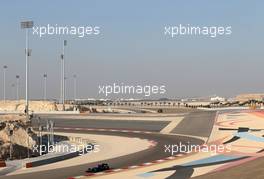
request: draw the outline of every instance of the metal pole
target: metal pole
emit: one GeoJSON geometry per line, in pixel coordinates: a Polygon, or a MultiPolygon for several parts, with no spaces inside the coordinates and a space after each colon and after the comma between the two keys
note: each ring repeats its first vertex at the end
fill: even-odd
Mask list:
{"type": "Polygon", "coordinates": [[[54,123],[51,119],[50,122],[50,129],[51,137],[50,135],[51,145],[54,145],[54,136],[53,129],[54,123]]]}
{"type": "Polygon", "coordinates": [[[28,79],[28,59],[29,53],[28,44],[29,46],[28,37],[28,29],[26,29],[26,104],[25,108],[26,112],[26,119],[29,120],[29,113],[28,108],[29,110],[28,94],[28,86],[29,88],[28,79]]]}
{"type": "Polygon", "coordinates": [[[63,56],[62,61],[62,72],[63,76],[62,80],[63,78],[62,85],[63,89],[62,92],[63,90],[62,94],[63,108],[63,112],[65,109],[65,42],[63,42],[63,54],[62,58],[63,56]]]}
{"type": "Polygon", "coordinates": [[[20,76],[18,75],[16,75],[16,96],[18,102],[20,97],[19,96],[19,80],[20,76]]]}
{"type": "Polygon", "coordinates": [[[45,102],[47,98],[46,96],[46,92],[47,88],[46,85],[47,81],[46,80],[47,78],[45,76],[44,81],[44,98],[45,102]]]}
{"type": "Polygon", "coordinates": [[[54,146],[55,141],[54,143],[54,121],[52,121],[52,143],[54,146]]]}
{"type": "Polygon", "coordinates": [[[29,72],[28,59],[31,53],[31,50],[27,47],[29,47],[29,43],[28,34],[29,30],[28,29],[33,27],[33,21],[23,21],[25,22],[21,22],[21,27],[22,29],[26,29],[26,48],[25,52],[26,56],[26,93],[25,97],[26,99],[25,110],[26,116],[26,120],[29,121],[29,103],[28,99],[29,95],[28,96],[29,92],[29,83],[28,74],[29,72]]]}
{"type": "Polygon", "coordinates": [[[74,76],[74,100],[76,100],[77,96],[77,78],[76,80],[77,76],[75,74],[74,76]]]}
{"type": "Polygon", "coordinates": [[[46,123],[47,132],[48,142],[48,147],[50,143],[50,132],[49,119],[46,123]]]}
{"type": "Polygon", "coordinates": [[[6,83],[5,85],[6,81],[6,78],[5,80],[6,76],[6,68],[4,66],[4,102],[6,102],[6,98],[5,94],[6,96],[5,92],[6,94],[5,90],[6,92],[6,86],[5,88],[6,83]]]}
{"type": "Polygon", "coordinates": [[[42,130],[43,130],[42,126],[39,126],[40,136],[40,144],[39,145],[40,149],[39,152],[40,150],[40,155],[42,155],[42,130]]]}
{"type": "Polygon", "coordinates": [[[63,57],[61,54],[61,66],[60,64],[61,68],[61,71],[60,69],[61,74],[60,79],[60,102],[62,105],[63,101],[62,98],[63,100],[63,67],[62,69],[63,63],[63,57]]]}
{"type": "Polygon", "coordinates": [[[12,97],[10,98],[15,99],[16,97],[15,92],[16,94],[15,89],[15,84],[11,84],[11,89],[12,97]]]}
{"type": "Polygon", "coordinates": [[[37,117],[38,129],[38,145],[40,145],[40,117],[37,117]]]}
{"type": "Polygon", "coordinates": [[[64,111],[65,109],[65,101],[66,95],[67,89],[66,91],[67,87],[67,79],[68,81],[67,77],[64,77],[64,111]]]}
{"type": "Polygon", "coordinates": [[[46,102],[47,98],[47,74],[44,74],[44,99],[46,102]]]}
{"type": "Polygon", "coordinates": [[[54,122],[53,120],[52,127],[52,134],[53,146],[55,144],[54,139],[54,122]]]}

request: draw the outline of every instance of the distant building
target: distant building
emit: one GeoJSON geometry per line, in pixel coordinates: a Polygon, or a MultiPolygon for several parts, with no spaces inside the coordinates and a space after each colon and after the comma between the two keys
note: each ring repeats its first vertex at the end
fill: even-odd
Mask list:
{"type": "Polygon", "coordinates": [[[212,102],[222,102],[226,101],[226,99],[222,97],[216,96],[215,97],[211,97],[210,100],[212,102]]]}

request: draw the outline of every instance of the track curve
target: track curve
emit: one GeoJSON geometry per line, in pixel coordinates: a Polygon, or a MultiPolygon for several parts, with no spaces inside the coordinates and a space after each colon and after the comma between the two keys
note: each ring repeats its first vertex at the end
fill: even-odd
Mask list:
{"type": "MultiPolygon", "coordinates": [[[[144,139],[153,140],[157,142],[156,146],[148,149],[131,154],[98,162],[89,163],[87,160],[87,164],[78,165],[64,168],[54,169],[50,170],[16,175],[4,176],[0,177],[0,178],[11,179],[26,179],[30,178],[47,179],[65,179],[74,176],[84,175],[86,173],[84,172],[88,167],[92,167],[100,163],[105,162],[109,164],[113,168],[122,168],[134,165],[139,165],[143,163],[149,162],[165,158],[170,156],[170,153],[164,152],[164,145],[169,145],[182,143],[185,144],[192,144],[199,145],[204,143],[204,141],[197,139],[188,137],[172,135],[166,135],[152,132],[148,133],[136,133],[132,132],[108,131],[98,131],[100,130],[89,131],[84,128],[83,129],[80,127],[86,126],[86,120],[83,120],[83,122],[79,122],[74,125],[70,127],[68,126],[64,126],[63,123],[57,123],[57,127],[64,128],[62,127],[67,127],[67,129],[56,129],[55,131],[59,132],[80,133],[90,134],[109,135],[128,137],[135,137],[144,139]],[[74,128],[80,128],[77,130],[74,128]]],[[[34,120],[33,123],[34,126],[34,120]]]]}

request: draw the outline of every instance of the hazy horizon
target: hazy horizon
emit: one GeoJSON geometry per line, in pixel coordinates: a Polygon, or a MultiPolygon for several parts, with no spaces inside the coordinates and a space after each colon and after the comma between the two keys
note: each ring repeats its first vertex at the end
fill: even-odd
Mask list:
{"type": "Polygon", "coordinates": [[[241,93],[264,93],[263,66],[264,47],[263,43],[264,15],[263,8],[264,2],[258,1],[237,2],[224,0],[220,2],[205,1],[201,2],[147,1],[134,1],[128,2],[120,1],[81,1],[77,2],[55,1],[46,1],[41,4],[32,0],[24,2],[23,1],[1,1],[0,12],[0,20],[1,24],[0,35],[1,40],[0,47],[1,51],[0,56],[0,98],[3,99],[3,66],[8,65],[6,76],[7,92],[7,99],[15,95],[14,88],[12,93],[12,84],[16,83],[16,75],[21,75],[21,87],[20,96],[24,98],[25,60],[24,52],[25,46],[25,31],[20,28],[20,21],[27,20],[33,20],[36,26],[44,26],[48,24],[84,26],[100,26],[101,33],[97,36],[79,37],[66,35],[45,36],[41,38],[30,33],[30,48],[32,48],[32,55],[30,59],[30,99],[41,99],[43,95],[43,74],[48,73],[47,81],[48,87],[47,98],[52,99],[60,97],[60,55],[62,51],[63,40],[67,39],[68,43],[65,49],[66,57],[67,98],[73,98],[73,75],[77,75],[77,81],[78,87],[77,98],[147,98],[139,95],[114,95],[107,97],[98,94],[98,86],[116,83],[124,83],[130,85],[166,85],[166,95],[155,95],[148,97],[156,99],[164,97],[168,98],[195,97],[215,95],[231,97],[241,93]],[[199,26],[232,26],[232,35],[214,38],[190,36],[180,37],[171,39],[164,36],[164,25],[189,24],[199,26]]]}

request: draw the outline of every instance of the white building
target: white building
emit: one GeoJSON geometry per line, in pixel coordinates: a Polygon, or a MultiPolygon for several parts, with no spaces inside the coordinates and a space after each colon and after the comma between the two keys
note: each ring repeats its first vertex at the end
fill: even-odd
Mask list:
{"type": "Polygon", "coordinates": [[[226,101],[226,99],[222,97],[216,96],[215,97],[211,97],[210,100],[212,102],[222,102],[226,101]]]}

